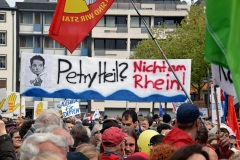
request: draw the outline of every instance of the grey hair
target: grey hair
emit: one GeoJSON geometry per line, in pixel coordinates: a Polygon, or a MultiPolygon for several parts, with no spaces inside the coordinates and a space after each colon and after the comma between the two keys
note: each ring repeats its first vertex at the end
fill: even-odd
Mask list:
{"type": "Polygon", "coordinates": [[[31,160],[31,159],[39,154],[40,154],[39,144],[45,142],[50,142],[54,144],[56,146],[62,149],[63,150],[67,151],[68,149],[68,142],[66,137],[60,136],[50,133],[35,133],[25,139],[22,144],[20,150],[20,160],[31,160]]]}
{"type": "Polygon", "coordinates": [[[62,158],[55,154],[56,153],[50,152],[43,152],[45,153],[41,153],[31,159],[32,160],[48,160],[52,159],[57,160],[66,160],[62,158]]]}
{"type": "Polygon", "coordinates": [[[98,131],[99,128],[102,128],[102,124],[95,124],[91,132],[91,136],[93,136],[96,131],[98,131]]]}
{"type": "MultiPolygon", "coordinates": [[[[51,133],[56,134],[53,132],[57,129],[65,130],[65,131],[69,133],[69,137],[70,139],[68,140],[72,142],[70,143],[74,143],[74,140],[68,129],[55,125],[50,125],[45,128],[43,128],[39,130],[41,134],[42,133],[51,133]]],[[[56,135],[58,135],[57,133],[56,135]]]]}
{"type": "Polygon", "coordinates": [[[64,125],[63,121],[60,116],[58,112],[53,109],[49,109],[45,110],[39,115],[35,121],[36,122],[32,125],[35,130],[36,133],[39,133],[41,129],[46,127],[50,125],[57,125],[61,127],[64,127],[64,125]]]}
{"type": "MultiPolygon", "coordinates": [[[[64,129],[66,128],[63,128],[57,125],[50,125],[43,128],[40,128],[38,131],[41,133],[51,133],[56,129],[60,129],[58,128],[64,129]]],[[[68,131],[68,130],[67,129],[67,131],[68,131]]]]}

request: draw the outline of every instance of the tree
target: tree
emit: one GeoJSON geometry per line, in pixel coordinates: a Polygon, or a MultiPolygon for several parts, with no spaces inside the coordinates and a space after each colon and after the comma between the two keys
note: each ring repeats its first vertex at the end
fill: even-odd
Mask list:
{"type": "MultiPolygon", "coordinates": [[[[204,85],[203,81],[203,77],[205,77],[209,63],[204,61],[204,51],[205,29],[205,13],[204,4],[199,5],[193,5],[188,12],[188,15],[182,20],[181,25],[175,25],[173,31],[169,32],[170,29],[164,24],[158,28],[152,28],[153,34],[162,48],[165,54],[168,59],[192,59],[191,84],[192,87],[197,90],[200,100],[200,94],[204,85]]],[[[137,59],[163,59],[161,54],[153,40],[149,38],[138,43],[136,47],[133,54],[130,58],[137,59]]]]}

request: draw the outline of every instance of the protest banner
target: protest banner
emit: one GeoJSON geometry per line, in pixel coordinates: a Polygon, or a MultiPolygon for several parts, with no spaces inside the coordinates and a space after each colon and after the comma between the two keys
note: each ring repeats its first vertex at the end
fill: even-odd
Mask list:
{"type": "MultiPolygon", "coordinates": [[[[178,82],[164,60],[139,60],[95,58],[57,55],[44,54],[22,53],[21,58],[21,94],[27,96],[31,96],[55,98],[67,98],[93,100],[113,100],[140,101],[171,102],[183,102],[187,100],[186,96],[178,82]],[[35,71],[32,66],[36,61],[41,62],[41,69],[35,71]]],[[[191,64],[191,60],[187,59],[178,59],[169,61],[176,74],[185,88],[190,96],[190,84],[191,64]]]]}
{"type": "Polygon", "coordinates": [[[0,113],[6,113],[8,109],[7,101],[7,97],[6,88],[1,88],[0,91],[0,110],[1,112],[0,113]]]}
{"type": "Polygon", "coordinates": [[[69,100],[61,101],[60,103],[61,105],[63,118],[65,118],[73,116],[79,114],[81,114],[80,107],[79,109],[79,104],[77,99],[67,99],[69,100]]]}
{"type": "Polygon", "coordinates": [[[10,113],[14,113],[12,114],[19,115],[20,113],[20,93],[16,92],[9,91],[5,92],[7,93],[7,100],[8,108],[7,112],[10,113]]]}
{"type": "Polygon", "coordinates": [[[48,101],[34,101],[34,119],[36,119],[42,112],[44,110],[48,109],[48,101]]]}

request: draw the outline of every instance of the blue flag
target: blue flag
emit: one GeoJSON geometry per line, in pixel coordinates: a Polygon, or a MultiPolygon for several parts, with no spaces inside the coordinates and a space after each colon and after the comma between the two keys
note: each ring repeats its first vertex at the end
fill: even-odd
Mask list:
{"type": "Polygon", "coordinates": [[[164,113],[164,111],[162,107],[162,104],[160,102],[159,112],[159,116],[162,117],[163,117],[164,113]]]}
{"type": "Polygon", "coordinates": [[[228,97],[225,91],[224,94],[224,101],[221,101],[223,113],[223,116],[221,117],[222,121],[226,121],[227,112],[228,108],[227,103],[228,105],[228,98],[226,97],[228,97]]]}

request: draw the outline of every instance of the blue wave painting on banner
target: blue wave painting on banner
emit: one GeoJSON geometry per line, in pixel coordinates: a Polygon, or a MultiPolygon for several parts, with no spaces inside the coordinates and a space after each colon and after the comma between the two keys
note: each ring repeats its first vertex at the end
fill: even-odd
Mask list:
{"type": "MultiPolygon", "coordinates": [[[[44,54],[22,53],[21,60],[21,95],[30,96],[54,98],[69,98],[93,100],[120,100],[149,102],[153,101],[176,102],[182,102],[187,99],[178,82],[164,60],[137,60],[94,58],[74,56],[67,56],[44,54]]],[[[187,92],[190,94],[190,84],[191,60],[187,59],[180,59],[176,60],[169,60],[169,61],[187,92]]]]}

